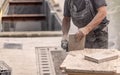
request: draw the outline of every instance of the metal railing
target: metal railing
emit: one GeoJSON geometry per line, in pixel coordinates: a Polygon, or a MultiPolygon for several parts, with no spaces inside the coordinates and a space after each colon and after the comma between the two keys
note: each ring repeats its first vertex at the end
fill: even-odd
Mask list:
{"type": "Polygon", "coordinates": [[[8,12],[9,4],[9,0],[1,0],[3,1],[0,5],[0,32],[2,29],[2,15],[6,15],[8,12]]]}

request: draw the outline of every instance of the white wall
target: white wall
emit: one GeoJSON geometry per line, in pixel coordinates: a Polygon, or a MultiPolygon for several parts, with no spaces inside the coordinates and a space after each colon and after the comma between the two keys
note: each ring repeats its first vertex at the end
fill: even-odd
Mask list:
{"type": "Polygon", "coordinates": [[[119,44],[120,38],[120,34],[119,36],[120,32],[120,0],[106,0],[108,3],[108,17],[110,21],[109,28],[109,48],[114,48],[112,49],[116,48],[114,49],[120,49],[120,42],[119,44]]]}

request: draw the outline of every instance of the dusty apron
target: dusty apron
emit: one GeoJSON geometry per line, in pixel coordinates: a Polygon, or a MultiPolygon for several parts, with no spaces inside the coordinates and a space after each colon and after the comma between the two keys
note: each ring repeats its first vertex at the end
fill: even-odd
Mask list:
{"type": "Polygon", "coordinates": [[[86,26],[94,17],[95,15],[94,11],[93,13],[94,10],[90,1],[91,0],[85,0],[85,5],[86,3],[85,7],[86,8],[81,11],[78,11],[78,9],[76,5],[74,3],[75,0],[70,0],[70,11],[72,19],[72,20],[74,24],[75,25],[79,28],[86,26]]]}
{"type": "MultiPolygon", "coordinates": [[[[70,0],[70,11],[72,19],[72,20],[74,24],[75,25],[79,28],[86,26],[89,22],[90,24],[90,21],[94,18],[95,14],[92,4],[90,0],[85,0],[86,6],[85,4],[85,9],[81,10],[83,11],[78,11],[78,10],[75,4],[74,3],[75,0],[70,0]]],[[[102,24],[97,27],[86,36],[86,46],[85,44],[86,48],[108,48],[108,34],[106,30],[103,29],[107,26],[102,24]]]]}

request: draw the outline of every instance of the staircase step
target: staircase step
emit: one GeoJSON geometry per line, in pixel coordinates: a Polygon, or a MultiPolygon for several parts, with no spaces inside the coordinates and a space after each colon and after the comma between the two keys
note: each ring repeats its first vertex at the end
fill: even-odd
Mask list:
{"type": "Polygon", "coordinates": [[[42,4],[44,0],[13,0],[8,3],[11,5],[37,5],[42,4]]]}
{"type": "Polygon", "coordinates": [[[33,21],[36,20],[34,21],[41,20],[45,20],[46,18],[47,17],[43,14],[14,14],[12,15],[6,15],[2,16],[2,21],[27,21],[25,20],[29,21],[33,21]]]}
{"type": "Polygon", "coordinates": [[[55,32],[51,31],[28,31],[24,32],[2,32],[0,33],[0,37],[61,37],[62,35],[60,31],[53,31],[55,32]]]}

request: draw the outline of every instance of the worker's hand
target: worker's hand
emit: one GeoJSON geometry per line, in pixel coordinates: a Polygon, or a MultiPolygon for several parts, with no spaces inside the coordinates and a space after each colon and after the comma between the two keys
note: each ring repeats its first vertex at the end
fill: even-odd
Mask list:
{"type": "Polygon", "coordinates": [[[62,40],[67,40],[68,39],[68,35],[63,35],[62,38],[62,40]]]}
{"type": "Polygon", "coordinates": [[[86,28],[80,28],[76,34],[75,35],[77,41],[79,41],[85,36],[89,33],[88,32],[86,28]]]}

